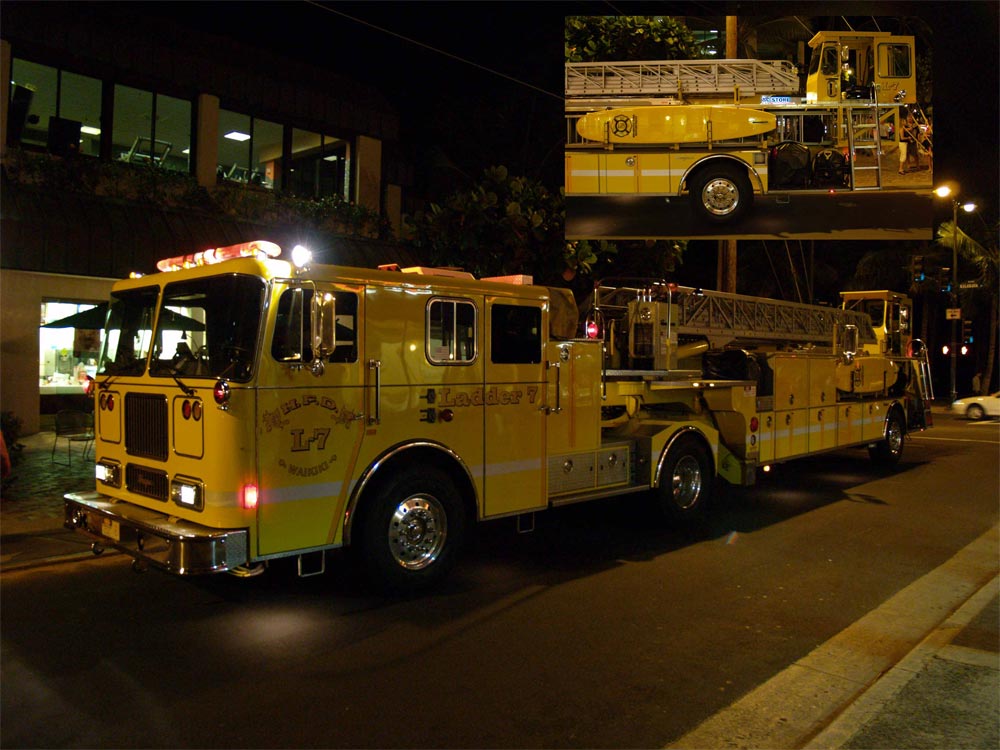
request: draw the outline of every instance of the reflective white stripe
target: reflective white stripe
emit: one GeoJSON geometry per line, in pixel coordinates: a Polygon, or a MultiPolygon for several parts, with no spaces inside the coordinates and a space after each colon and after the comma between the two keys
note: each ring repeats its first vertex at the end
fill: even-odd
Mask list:
{"type": "Polygon", "coordinates": [[[540,458],[534,458],[517,461],[513,461],[498,463],[491,463],[486,465],[486,476],[500,476],[510,474],[533,471],[540,471],[542,467],[542,463],[540,458]]]}
{"type": "Polygon", "coordinates": [[[264,504],[271,504],[287,502],[294,502],[314,499],[318,497],[324,497],[339,496],[344,483],[342,481],[280,487],[260,487],[260,502],[264,504]]]}
{"type": "Polygon", "coordinates": [[[570,172],[571,176],[592,177],[599,176],[600,172],[599,170],[571,170],[570,172]]]}

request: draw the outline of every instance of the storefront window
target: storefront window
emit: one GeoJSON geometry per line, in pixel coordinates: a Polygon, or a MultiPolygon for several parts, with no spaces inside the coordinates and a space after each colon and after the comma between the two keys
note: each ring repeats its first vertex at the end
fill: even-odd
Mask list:
{"type": "Polygon", "coordinates": [[[152,164],[179,171],[189,171],[191,119],[191,105],[188,101],[116,84],[115,89],[114,120],[113,127],[115,158],[138,164],[152,164]]]}
{"type": "Polygon", "coordinates": [[[12,65],[11,100],[9,112],[8,142],[12,144],[34,145],[45,148],[47,144],[47,130],[50,117],[56,116],[58,73],[56,69],[14,58],[12,65]]]}
{"type": "Polygon", "coordinates": [[[66,301],[48,301],[41,304],[41,326],[39,330],[39,381],[42,395],[80,393],[80,383],[88,374],[93,377],[96,373],[106,306],[66,301]]]}
{"type": "Polygon", "coordinates": [[[279,124],[220,109],[219,130],[219,159],[218,174],[225,179],[236,182],[264,187],[270,189],[281,186],[281,164],[283,127],[279,124]]]}

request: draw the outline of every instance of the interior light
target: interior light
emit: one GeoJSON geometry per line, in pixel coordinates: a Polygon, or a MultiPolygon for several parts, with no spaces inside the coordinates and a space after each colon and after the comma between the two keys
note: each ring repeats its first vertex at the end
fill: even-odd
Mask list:
{"type": "Polygon", "coordinates": [[[92,135],[94,136],[102,134],[100,128],[89,126],[83,125],[80,129],[81,134],[92,135]]]}
{"type": "Polygon", "coordinates": [[[225,138],[240,142],[244,142],[250,139],[251,135],[238,131],[234,130],[229,132],[224,135],[225,138]]]}
{"type": "Polygon", "coordinates": [[[339,159],[339,155],[329,155],[331,156],[323,157],[324,162],[325,161],[330,161],[328,162],[336,161],[339,159]]]}
{"type": "Polygon", "coordinates": [[[185,155],[189,155],[190,153],[190,148],[186,148],[182,150],[181,153],[185,155]]]}

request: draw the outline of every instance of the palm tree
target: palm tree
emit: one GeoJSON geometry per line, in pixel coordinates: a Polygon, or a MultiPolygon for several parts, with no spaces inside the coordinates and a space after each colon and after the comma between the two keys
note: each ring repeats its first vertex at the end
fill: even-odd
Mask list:
{"type": "Polygon", "coordinates": [[[938,245],[956,249],[959,256],[969,262],[978,271],[975,280],[979,284],[979,288],[968,290],[968,300],[972,306],[989,306],[989,343],[985,370],[986,376],[981,379],[980,395],[986,395],[990,390],[996,353],[998,329],[998,306],[1000,306],[1000,276],[998,276],[998,252],[995,242],[987,248],[965,233],[952,222],[944,222],[939,226],[936,241],[938,245]]]}

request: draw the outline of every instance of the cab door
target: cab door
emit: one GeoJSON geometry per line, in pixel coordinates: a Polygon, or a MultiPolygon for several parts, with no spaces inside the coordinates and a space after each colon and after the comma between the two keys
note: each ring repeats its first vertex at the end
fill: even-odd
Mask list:
{"type": "Polygon", "coordinates": [[[820,103],[841,102],[841,48],[839,43],[832,41],[823,41],[818,50],[814,50],[810,65],[807,81],[807,101],[820,103]]]}
{"type": "Polygon", "coordinates": [[[341,523],[364,432],[364,384],[363,353],[364,287],[333,284],[310,284],[276,289],[273,305],[276,311],[269,317],[260,364],[257,413],[259,498],[257,553],[261,556],[340,543],[341,523]],[[314,294],[333,295],[333,350],[319,358],[311,348],[311,299],[314,294]]]}
{"type": "Polygon", "coordinates": [[[486,345],[484,395],[485,415],[484,516],[493,517],[540,509],[546,505],[544,472],[546,365],[543,354],[543,338],[548,325],[548,311],[543,301],[487,296],[486,345]]]}

